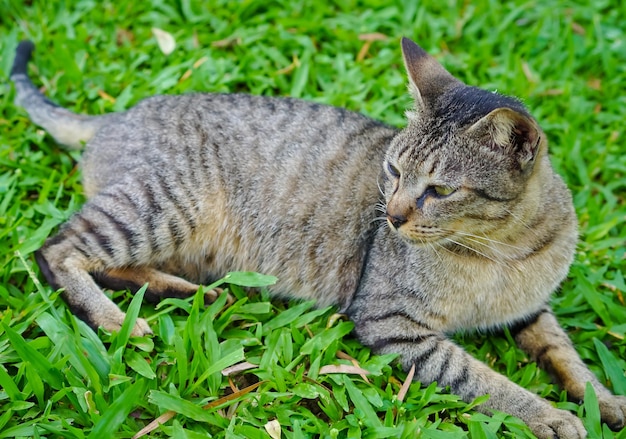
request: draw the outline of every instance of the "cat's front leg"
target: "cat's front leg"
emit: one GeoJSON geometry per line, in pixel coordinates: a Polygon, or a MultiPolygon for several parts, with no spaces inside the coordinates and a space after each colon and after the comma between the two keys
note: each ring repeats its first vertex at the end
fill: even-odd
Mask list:
{"type": "Polygon", "coordinates": [[[492,409],[508,413],[523,419],[539,439],[578,439],[586,437],[586,432],[581,421],[571,413],[555,408],[545,400],[510,381],[470,355],[439,332],[430,329],[409,313],[404,311],[392,312],[384,312],[370,308],[369,312],[354,312],[355,330],[360,340],[378,353],[397,353],[401,355],[400,361],[407,371],[414,364],[416,368],[415,379],[425,384],[436,382],[443,387],[449,386],[451,391],[468,402],[484,394],[490,395],[489,400],[479,408],[488,411],[492,409]]]}
{"type": "Polygon", "coordinates": [[[583,362],[575,350],[569,338],[560,326],[549,308],[547,307],[527,322],[514,328],[514,335],[517,342],[529,355],[543,367],[554,375],[568,392],[570,398],[579,401],[583,399],[587,381],[591,383],[598,398],[601,417],[613,430],[620,430],[626,423],[626,397],[614,395],[602,385],[596,377],[583,362]]]}

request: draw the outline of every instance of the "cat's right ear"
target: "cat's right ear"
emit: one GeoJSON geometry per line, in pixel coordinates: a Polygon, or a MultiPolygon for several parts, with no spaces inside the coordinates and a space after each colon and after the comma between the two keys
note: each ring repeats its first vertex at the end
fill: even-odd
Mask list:
{"type": "Polygon", "coordinates": [[[486,143],[495,150],[505,152],[514,156],[518,162],[522,170],[532,169],[533,164],[541,149],[545,147],[541,130],[535,121],[530,117],[510,108],[503,107],[495,109],[468,128],[466,132],[471,135],[486,139],[486,143]]]}
{"type": "Polygon", "coordinates": [[[451,75],[438,61],[410,39],[403,37],[401,43],[402,50],[405,66],[408,74],[411,91],[416,102],[416,108],[423,110],[427,110],[432,107],[435,100],[448,89],[453,87],[462,83],[451,75]]]}

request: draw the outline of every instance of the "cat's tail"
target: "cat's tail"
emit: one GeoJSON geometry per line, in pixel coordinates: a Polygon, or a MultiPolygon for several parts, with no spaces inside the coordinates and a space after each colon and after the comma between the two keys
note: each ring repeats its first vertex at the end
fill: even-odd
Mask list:
{"type": "Polygon", "coordinates": [[[70,149],[79,149],[90,139],[110,115],[92,116],[76,114],[59,106],[48,99],[34,86],[27,74],[27,65],[35,45],[30,41],[21,41],[17,46],[15,59],[10,74],[10,78],[15,83],[16,95],[15,101],[16,105],[22,106],[28,113],[32,121],[42,127],[54,137],[56,141],[70,149]]]}

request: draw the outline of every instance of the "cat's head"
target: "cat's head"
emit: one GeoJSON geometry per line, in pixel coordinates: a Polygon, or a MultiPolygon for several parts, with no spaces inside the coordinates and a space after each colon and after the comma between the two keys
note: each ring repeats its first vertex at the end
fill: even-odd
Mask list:
{"type": "Polygon", "coordinates": [[[439,242],[456,242],[466,245],[478,236],[488,237],[517,215],[524,215],[520,208],[536,209],[538,195],[527,188],[539,168],[549,167],[545,137],[535,121],[520,102],[512,98],[465,85],[450,74],[431,56],[410,40],[403,38],[402,45],[404,59],[409,78],[409,86],[416,103],[415,111],[408,113],[408,125],[393,141],[387,153],[384,164],[386,213],[389,226],[407,240],[416,243],[439,242]]]}

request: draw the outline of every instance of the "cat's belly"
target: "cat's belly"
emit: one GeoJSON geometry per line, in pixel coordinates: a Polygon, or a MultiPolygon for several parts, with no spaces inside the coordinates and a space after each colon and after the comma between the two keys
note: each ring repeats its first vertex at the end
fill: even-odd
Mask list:
{"type": "Polygon", "coordinates": [[[315,300],[317,306],[337,305],[341,308],[345,307],[357,288],[366,251],[366,241],[355,232],[354,238],[344,237],[344,241],[326,235],[325,239],[306,236],[306,232],[296,232],[291,224],[279,224],[277,233],[272,233],[272,227],[266,227],[260,232],[247,226],[233,213],[224,194],[214,193],[211,197],[211,207],[202,210],[209,213],[193,234],[176,253],[171,255],[159,265],[162,270],[196,283],[205,284],[221,278],[231,271],[253,271],[276,276],[279,280],[271,288],[273,294],[288,298],[315,300]],[[279,230],[285,230],[284,234],[293,236],[282,236],[279,230]]]}

